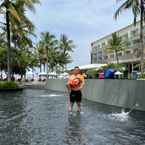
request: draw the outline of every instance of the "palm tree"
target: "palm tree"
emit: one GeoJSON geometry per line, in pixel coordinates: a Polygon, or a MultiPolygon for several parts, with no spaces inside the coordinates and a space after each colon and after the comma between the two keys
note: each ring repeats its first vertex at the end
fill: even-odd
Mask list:
{"type": "Polygon", "coordinates": [[[70,52],[73,52],[73,48],[75,48],[75,45],[73,44],[73,40],[69,40],[67,36],[64,34],[62,34],[60,38],[60,44],[61,58],[63,59],[60,59],[61,64],[63,67],[69,63],[71,62],[70,52]]]}
{"type": "Polygon", "coordinates": [[[116,61],[118,65],[119,63],[119,59],[118,52],[124,50],[125,48],[124,41],[123,43],[122,38],[117,35],[117,33],[113,33],[112,35],[112,39],[109,40],[108,45],[106,48],[106,51],[111,52],[115,52],[116,57],[116,61]]]}
{"type": "MultiPolygon", "coordinates": [[[[40,72],[42,72],[42,63],[45,67],[46,59],[46,52],[44,48],[43,47],[43,46],[42,42],[39,42],[36,46],[36,54],[39,61],[40,72]]],[[[44,70],[44,72],[45,72],[45,71],[44,70]]]]}
{"type": "Polygon", "coordinates": [[[69,40],[67,36],[64,34],[62,34],[60,38],[60,48],[63,52],[64,54],[68,52],[73,52],[73,48],[75,47],[73,43],[73,40],[69,40]]]}
{"type": "Polygon", "coordinates": [[[128,9],[132,9],[132,12],[134,16],[134,24],[136,24],[137,17],[139,16],[140,18],[140,41],[141,57],[140,63],[141,65],[141,73],[143,76],[144,70],[144,44],[143,29],[143,25],[145,18],[145,8],[144,3],[145,5],[145,0],[126,0],[118,9],[115,14],[115,18],[118,18],[119,14],[123,11],[128,9]]]}
{"type": "Polygon", "coordinates": [[[28,7],[30,10],[34,10],[34,4],[39,2],[39,0],[4,0],[1,2],[0,9],[1,10],[3,15],[5,15],[5,19],[6,21],[5,26],[6,24],[7,40],[7,67],[8,77],[8,81],[12,80],[11,79],[11,65],[10,67],[11,61],[11,33],[12,27],[18,26],[23,23],[24,25],[24,20],[25,20],[26,23],[28,19],[22,19],[27,17],[25,15],[25,11],[28,7]]]}
{"type": "Polygon", "coordinates": [[[53,69],[55,66],[56,51],[58,48],[57,46],[58,42],[55,36],[51,34],[48,32],[43,32],[45,33],[41,33],[41,38],[40,42],[42,46],[43,50],[44,49],[46,61],[47,69],[47,80],[48,78],[48,65],[51,70],[52,72],[53,70],[53,69]]]}

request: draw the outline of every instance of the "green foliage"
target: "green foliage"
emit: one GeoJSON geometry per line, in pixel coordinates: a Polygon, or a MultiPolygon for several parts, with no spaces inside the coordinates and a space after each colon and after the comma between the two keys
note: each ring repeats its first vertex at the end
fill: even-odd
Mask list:
{"type": "Polygon", "coordinates": [[[125,10],[131,9],[134,16],[134,22],[136,25],[136,21],[139,14],[140,16],[140,11],[141,13],[140,8],[140,1],[138,0],[125,0],[117,10],[115,14],[115,18],[116,20],[122,11],[127,11],[125,10]]]}
{"type": "MultiPolygon", "coordinates": [[[[34,4],[39,3],[39,0],[1,0],[0,7],[0,13],[4,16],[5,20],[5,22],[0,24],[2,24],[2,26],[0,26],[3,29],[0,31],[4,32],[5,36],[4,35],[4,40],[6,43],[7,44],[5,48],[7,48],[7,60],[5,63],[5,66],[7,61],[7,68],[8,72],[7,71],[8,76],[8,80],[10,80],[11,73],[13,69],[12,63],[12,59],[13,59],[11,55],[12,51],[11,44],[13,43],[12,47],[13,46],[16,48],[27,49],[31,47],[32,47],[32,42],[29,36],[29,35],[33,34],[34,29],[34,25],[32,23],[28,18],[26,12],[28,9],[32,11],[34,11],[34,4]],[[13,39],[10,39],[11,38],[13,39]]],[[[1,65],[1,69],[3,69],[2,67],[2,63],[1,65]]],[[[0,42],[0,47],[1,45],[1,40],[0,42]]]]}
{"type": "Polygon", "coordinates": [[[115,53],[116,57],[117,65],[119,63],[119,59],[118,52],[123,51],[127,46],[125,42],[123,42],[122,38],[117,35],[117,33],[113,33],[112,36],[113,37],[109,40],[108,45],[106,48],[106,52],[107,51],[110,53],[115,53]]]}
{"type": "MultiPolygon", "coordinates": [[[[38,61],[36,56],[35,53],[30,52],[24,49],[17,49],[13,48],[13,50],[11,54],[12,57],[11,62],[11,69],[13,74],[16,74],[25,75],[27,69],[32,68],[38,65],[38,61]]],[[[7,67],[5,62],[6,62],[7,55],[6,54],[6,48],[0,48],[0,69],[6,71],[7,71],[7,67]]]]}
{"type": "Polygon", "coordinates": [[[0,89],[15,89],[20,87],[18,86],[17,83],[11,81],[9,82],[0,82],[0,89]]]}
{"type": "Polygon", "coordinates": [[[103,67],[103,69],[111,68],[122,72],[123,71],[125,70],[125,65],[123,64],[118,64],[110,63],[112,64],[108,64],[108,65],[103,67]]]}
{"type": "Polygon", "coordinates": [[[86,73],[89,78],[97,78],[99,73],[99,71],[92,69],[90,71],[89,69],[86,73]]]}
{"type": "Polygon", "coordinates": [[[43,64],[47,63],[50,71],[52,71],[57,70],[58,72],[57,68],[61,67],[62,68],[66,67],[64,66],[71,62],[71,59],[70,52],[72,52],[74,47],[73,42],[73,41],[68,39],[66,35],[61,35],[60,40],[56,39],[56,37],[48,32],[45,32],[41,34],[41,36],[40,40],[37,45],[37,55],[39,59],[40,64],[43,64]]]}
{"type": "Polygon", "coordinates": [[[141,75],[140,75],[139,79],[145,79],[145,73],[141,75]]]}

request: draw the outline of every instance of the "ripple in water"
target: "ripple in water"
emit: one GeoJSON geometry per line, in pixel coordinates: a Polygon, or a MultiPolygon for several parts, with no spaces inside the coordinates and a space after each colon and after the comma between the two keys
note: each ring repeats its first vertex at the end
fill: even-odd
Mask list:
{"type": "Polygon", "coordinates": [[[45,95],[40,95],[40,98],[48,98],[55,97],[59,97],[63,95],[60,94],[43,94],[45,95]]]}

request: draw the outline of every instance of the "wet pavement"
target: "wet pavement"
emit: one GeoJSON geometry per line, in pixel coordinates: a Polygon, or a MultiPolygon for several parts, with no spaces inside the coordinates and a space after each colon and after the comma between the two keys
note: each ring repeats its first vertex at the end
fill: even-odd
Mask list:
{"type": "Polygon", "coordinates": [[[35,90],[27,89],[22,92],[9,94],[0,94],[0,145],[145,145],[145,112],[135,111],[128,115],[124,116],[124,114],[116,114],[120,112],[120,108],[105,105],[84,100],[82,104],[82,112],[79,114],[74,111],[73,114],[68,114],[67,109],[67,99],[66,95],[62,93],[45,90],[35,90]]]}

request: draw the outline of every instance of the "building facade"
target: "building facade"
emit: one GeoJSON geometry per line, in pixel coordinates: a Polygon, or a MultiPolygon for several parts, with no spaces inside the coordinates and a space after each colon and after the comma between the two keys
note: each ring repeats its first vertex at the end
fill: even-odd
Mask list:
{"type": "MultiPolygon", "coordinates": [[[[127,44],[127,48],[122,51],[118,52],[119,60],[119,62],[125,64],[134,66],[135,65],[140,63],[140,29],[140,24],[141,23],[137,22],[136,26],[133,24],[121,29],[117,31],[116,30],[117,35],[121,37],[123,41],[126,41],[128,45],[127,44]]],[[[108,41],[112,38],[112,34],[106,36],[91,43],[91,63],[102,63],[100,64],[109,63],[116,63],[116,58],[115,53],[110,53],[106,52],[106,48],[108,44],[108,41]]],[[[145,26],[144,28],[144,41],[145,39],[145,26]]]]}

